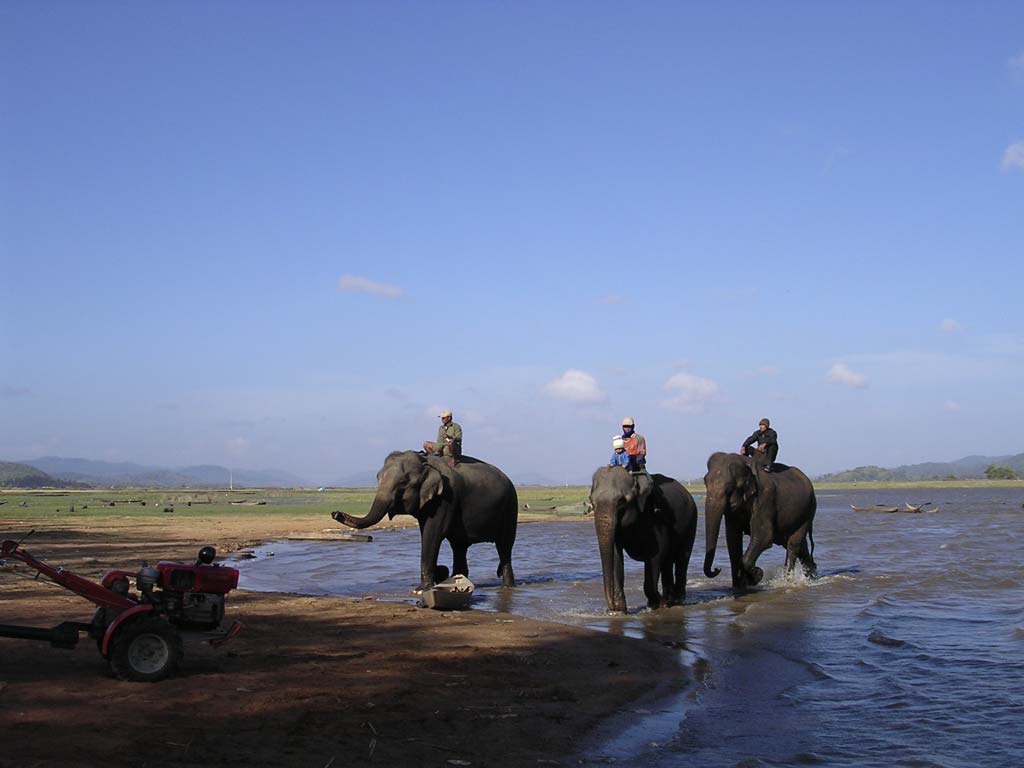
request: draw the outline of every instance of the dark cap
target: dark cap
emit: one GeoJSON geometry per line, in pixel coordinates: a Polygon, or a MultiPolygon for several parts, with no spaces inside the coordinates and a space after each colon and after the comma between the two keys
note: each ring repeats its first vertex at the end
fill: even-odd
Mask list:
{"type": "Polygon", "coordinates": [[[767,418],[763,418],[759,421],[759,425],[763,425],[766,427],[770,427],[770,420],[767,418]]]}

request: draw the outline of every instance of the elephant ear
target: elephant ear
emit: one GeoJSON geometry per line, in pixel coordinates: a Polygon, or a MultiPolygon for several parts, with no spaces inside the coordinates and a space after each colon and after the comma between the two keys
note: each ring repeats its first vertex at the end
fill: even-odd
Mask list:
{"type": "Polygon", "coordinates": [[[440,472],[429,466],[425,469],[420,486],[420,508],[425,507],[433,498],[442,496],[444,491],[444,479],[440,472]]]}
{"type": "Polygon", "coordinates": [[[642,473],[635,476],[635,483],[637,499],[636,507],[642,512],[646,509],[648,502],[654,489],[653,479],[647,473],[642,473]]]}
{"type": "Polygon", "coordinates": [[[760,488],[761,484],[756,464],[751,465],[748,472],[744,473],[741,484],[742,497],[744,504],[748,504],[755,500],[760,492],[760,488]]]}
{"type": "Polygon", "coordinates": [[[653,485],[650,475],[644,474],[633,475],[633,488],[627,492],[624,498],[626,508],[621,521],[623,527],[629,527],[633,525],[639,516],[644,513],[653,485]]]}

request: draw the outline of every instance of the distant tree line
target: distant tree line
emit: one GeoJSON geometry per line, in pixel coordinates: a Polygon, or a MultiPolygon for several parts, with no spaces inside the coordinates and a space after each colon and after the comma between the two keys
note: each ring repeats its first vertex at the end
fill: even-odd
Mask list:
{"type": "Polygon", "coordinates": [[[985,470],[985,475],[988,480],[1015,480],[1019,477],[1012,468],[994,464],[990,464],[985,470]]]}

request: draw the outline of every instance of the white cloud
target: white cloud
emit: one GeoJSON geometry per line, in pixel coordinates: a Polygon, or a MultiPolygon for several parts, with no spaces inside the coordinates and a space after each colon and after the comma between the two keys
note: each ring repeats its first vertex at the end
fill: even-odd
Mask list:
{"type": "Polygon", "coordinates": [[[1010,68],[1011,72],[1017,75],[1024,76],[1024,52],[1021,53],[1008,59],[1008,67],[1010,68]]]}
{"type": "Polygon", "coordinates": [[[1024,172],[1024,139],[1008,146],[1004,153],[1001,164],[1001,168],[1005,173],[1015,169],[1024,172]]]}
{"type": "Polygon", "coordinates": [[[381,298],[392,299],[401,298],[404,294],[404,290],[398,286],[373,281],[362,277],[347,274],[338,279],[338,290],[345,292],[363,293],[381,298]]]}
{"type": "Polygon", "coordinates": [[[943,405],[943,409],[948,412],[959,412],[961,408],[960,404],[955,401],[951,400],[947,400],[943,405]]]}
{"type": "Polygon", "coordinates": [[[851,370],[845,363],[837,363],[832,366],[827,375],[829,381],[846,385],[856,388],[867,388],[867,379],[865,375],[851,370]]]}
{"type": "Polygon", "coordinates": [[[569,369],[559,377],[547,383],[544,387],[545,393],[554,398],[580,403],[594,403],[603,402],[606,397],[593,376],[586,372],[574,369],[569,369]]]}
{"type": "Polygon", "coordinates": [[[954,319],[947,318],[942,321],[939,326],[941,331],[948,334],[953,334],[962,330],[962,326],[954,319]]]}
{"type": "Polygon", "coordinates": [[[718,398],[719,390],[718,384],[709,379],[687,373],[677,373],[668,379],[664,386],[665,391],[672,393],[671,397],[661,403],[664,407],[685,413],[701,413],[707,405],[713,402],[718,398]]]}

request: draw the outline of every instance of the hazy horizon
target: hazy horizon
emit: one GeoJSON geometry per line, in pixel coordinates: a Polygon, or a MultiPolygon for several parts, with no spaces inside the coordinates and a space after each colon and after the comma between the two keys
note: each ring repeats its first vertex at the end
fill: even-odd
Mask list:
{"type": "Polygon", "coordinates": [[[885,466],[1019,453],[1024,326],[1018,308],[1024,269],[1024,6],[1015,2],[972,5],[741,5],[726,9],[655,2],[638,8],[609,5],[258,5],[110,6],[9,3],[0,13],[0,96],[7,108],[0,126],[0,457],[13,461],[53,455],[176,467],[198,464],[285,470],[319,483],[379,467],[387,453],[434,438],[439,408],[450,407],[465,430],[465,451],[516,474],[582,479],[607,460],[621,417],[632,416],[649,443],[651,470],[698,478],[711,451],[734,451],[765,415],[779,432],[780,459],[815,475],[870,464],[885,466]]]}

